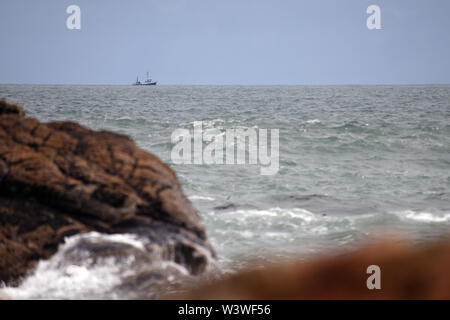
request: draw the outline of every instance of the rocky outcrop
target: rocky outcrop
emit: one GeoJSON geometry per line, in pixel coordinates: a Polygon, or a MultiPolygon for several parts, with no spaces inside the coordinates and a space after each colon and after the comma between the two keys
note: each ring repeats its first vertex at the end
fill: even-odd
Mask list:
{"type": "Polygon", "coordinates": [[[13,285],[41,259],[49,258],[67,236],[94,231],[110,234],[115,233],[131,233],[147,239],[152,248],[158,247],[158,254],[183,266],[193,274],[201,273],[207,265],[207,255],[214,255],[207,240],[204,228],[194,208],[184,195],[173,171],[155,156],[140,149],[127,136],[105,131],[94,131],[72,122],[40,123],[37,119],[27,117],[19,106],[0,101],[0,280],[13,285]]]}
{"type": "Polygon", "coordinates": [[[206,284],[183,295],[174,298],[195,299],[261,299],[265,300],[274,299],[450,299],[450,241],[443,241],[430,245],[418,247],[402,245],[395,241],[384,241],[365,246],[356,251],[330,256],[309,259],[303,262],[286,264],[242,272],[212,283],[206,284]],[[380,281],[381,289],[368,289],[367,280],[374,273],[367,274],[367,268],[372,265],[380,266],[380,281]]]}

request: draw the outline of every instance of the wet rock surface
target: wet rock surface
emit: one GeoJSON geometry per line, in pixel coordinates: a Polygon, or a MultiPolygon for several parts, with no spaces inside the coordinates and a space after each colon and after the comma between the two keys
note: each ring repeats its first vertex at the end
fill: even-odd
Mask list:
{"type": "MultiPolygon", "coordinates": [[[[72,122],[42,123],[35,119],[26,117],[22,108],[0,100],[0,280],[10,285],[18,284],[22,277],[34,267],[39,260],[51,258],[66,237],[93,231],[106,234],[132,234],[146,240],[149,247],[139,252],[141,257],[144,253],[145,259],[165,258],[178,264],[194,275],[202,273],[208,264],[208,256],[215,256],[199,217],[189,200],[184,195],[174,172],[155,156],[137,147],[133,141],[125,136],[107,131],[94,131],[72,122]]],[[[119,256],[130,256],[129,252],[115,244],[90,246],[100,255],[119,256]]]]}

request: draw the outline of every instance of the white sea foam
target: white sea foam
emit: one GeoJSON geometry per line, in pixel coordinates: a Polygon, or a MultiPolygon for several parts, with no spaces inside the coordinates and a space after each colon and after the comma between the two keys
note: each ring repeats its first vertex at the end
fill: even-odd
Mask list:
{"type": "Polygon", "coordinates": [[[108,242],[123,243],[142,250],[144,246],[135,235],[123,234],[106,235],[95,232],[77,235],[65,239],[65,243],[59,246],[58,251],[48,260],[41,260],[33,272],[23,281],[19,287],[8,287],[1,289],[5,294],[13,299],[102,299],[109,298],[113,299],[118,298],[112,289],[121,283],[121,272],[124,267],[131,265],[134,261],[134,257],[130,256],[126,259],[121,259],[120,264],[115,257],[108,257],[101,259],[101,263],[94,263],[90,257],[82,252],[77,252],[79,258],[76,262],[68,258],[69,252],[75,249],[80,241],[87,240],[95,243],[104,242],[108,242]]]}
{"type": "Polygon", "coordinates": [[[107,242],[111,242],[127,244],[141,250],[145,250],[145,246],[146,240],[141,238],[134,234],[104,234],[96,232],[90,232],[88,233],[75,235],[71,237],[65,238],[65,243],[64,245],[68,247],[72,247],[76,245],[80,240],[88,240],[93,243],[107,242]]]}
{"type": "Polygon", "coordinates": [[[247,218],[254,218],[267,216],[268,217],[288,217],[303,220],[308,222],[313,220],[316,218],[315,214],[307,210],[299,208],[286,209],[277,207],[273,208],[260,210],[257,209],[241,210],[232,211],[226,214],[228,215],[239,216],[247,218]]]}
{"type": "MultiPolygon", "coordinates": [[[[145,250],[146,241],[132,234],[115,234],[109,235],[92,232],[66,238],[64,244],[60,245],[56,253],[49,260],[40,260],[33,272],[28,275],[18,287],[5,287],[0,289],[0,294],[12,299],[111,299],[126,298],[127,294],[117,289],[127,277],[133,276],[143,270],[167,270],[167,277],[174,279],[174,273],[184,276],[189,275],[189,271],[183,266],[171,261],[157,259],[149,265],[143,265],[137,262],[136,258],[131,251],[130,255],[108,256],[92,256],[89,250],[84,249],[83,243],[87,242],[92,244],[117,243],[128,245],[138,250],[145,250]]],[[[207,254],[208,259],[212,259],[207,251],[203,250],[198,254],[207,254]]],[[[140,293],[130,292],[130,297],[140,293]]]]}
{"type": "Polygon", "coordinates": [[[329,232],[329,228],[327,226],[323,225],[321,225],[311,228],[311,232],[315,233],[319,235],[324,235],[328,233],[329,232]]]}
{"type": "Polygon", "coordinates": [[[189,196],[189,199],[192,200],[197,200],[208,201],[212,201],[216,200],[216,199],[212,197],[201,196],[195,195],[189,196]]]}
{"type": "Polygon", "coordinates": [[[118,121],[123,120],[131,120],[133,119],[129,116],[121,116],[121,117],[114,119],[118,121]]]}
{"type": "Polygon", "coordinates": [[[406,211],[402,211],[394,212],[400,217],[420,222],[430,223],[434,223],[445,222],[450,221],[450,215],[449,213],[441,215],[435,214],[428,212],[418,212],[410,210],[404,210],[406,211]]]}

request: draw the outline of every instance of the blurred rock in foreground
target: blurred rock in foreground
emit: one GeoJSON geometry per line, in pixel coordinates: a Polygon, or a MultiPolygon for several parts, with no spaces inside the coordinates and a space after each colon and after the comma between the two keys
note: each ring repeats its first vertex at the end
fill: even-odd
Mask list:
{"type": "Polygon", "coordinates": [[[81,250],[90,251],[93,257],[122,256],[138,256],[146,265],[139,275],[132,275],[131,280],[149,283],[149,279],[164,277],[164,270],[152,268],[152,262],[171,261],[194,275],[204,272],[208,262],[208,257],[214,255],[199,217],[190,202],[184,195],[173,171],[155,156],[139,148],[126,136],[104,131],[94,131],[72,122],[40,123],[37,119],[25,117],[22,108],[0,100],[0,281],[12,285],[19,283],[21,278],[36,265],[37,261],[51,257],[67,236],[95,231],[107,234],[132,234],[145,239],[142,247],[111,242],[84,242],[81,250]]]}
{"type": "Polygon", "coordinates": [[[356,251],[334,256],[317,258],[302,262],[273,266],[262,269],[246,271],[233,275],[213,283],[206,284],[187,293],[172,298],[193,299],[450,299],[450,241],[444,241],[420,248],[401,245],[397,242],[388,241],[366,246],[356,251]],[[367,268],[372,265],[379,265],[381,272],[381,289],[368,290],[366,282],[372,274],[367,274],[367,268]]]}

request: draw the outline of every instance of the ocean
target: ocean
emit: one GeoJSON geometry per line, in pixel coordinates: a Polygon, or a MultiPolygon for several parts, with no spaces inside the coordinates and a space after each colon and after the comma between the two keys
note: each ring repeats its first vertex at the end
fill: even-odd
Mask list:
{"type": "MultiPolygon", "coordinates": [[[[450,86],[154,86],[150,87],[106,86],[0,85],[0,98],[22,105],[28,115],[43,121],[71,120],[96,130],[109,130],[128,135],[140,147],[158,156],[175,170],[186,194],[197,209],[206,227],[208,236],[217,254],[217,264],[222,273],[235,272],[243,268],[353,248],[370,239],[392,235],[415,242],[426,242],[439,238],[450,231],[450,86]],[[204,128],[224,130],[234,128],[279,129],[279,171],[273,175],[261,175],[259,165],[174,164],[171,158],[171,135],[177,128],[192,130],[194,122],[202,121],[204,128]]],[[[46,261],[18,287],[3,289],[12,297],[37,298],[127,298],[109,290],[117,281],[117,266],[109,265],[97,270],[77,269],[70,280],[59,263],[46,261]],[[64,289],[69,285],[76,287],[72,292],[64,289]]],[[[63,259],[58,253],[53,259],[63,259]]],[[[140,239],[121,239],[136,242],[140,239]]]]}

